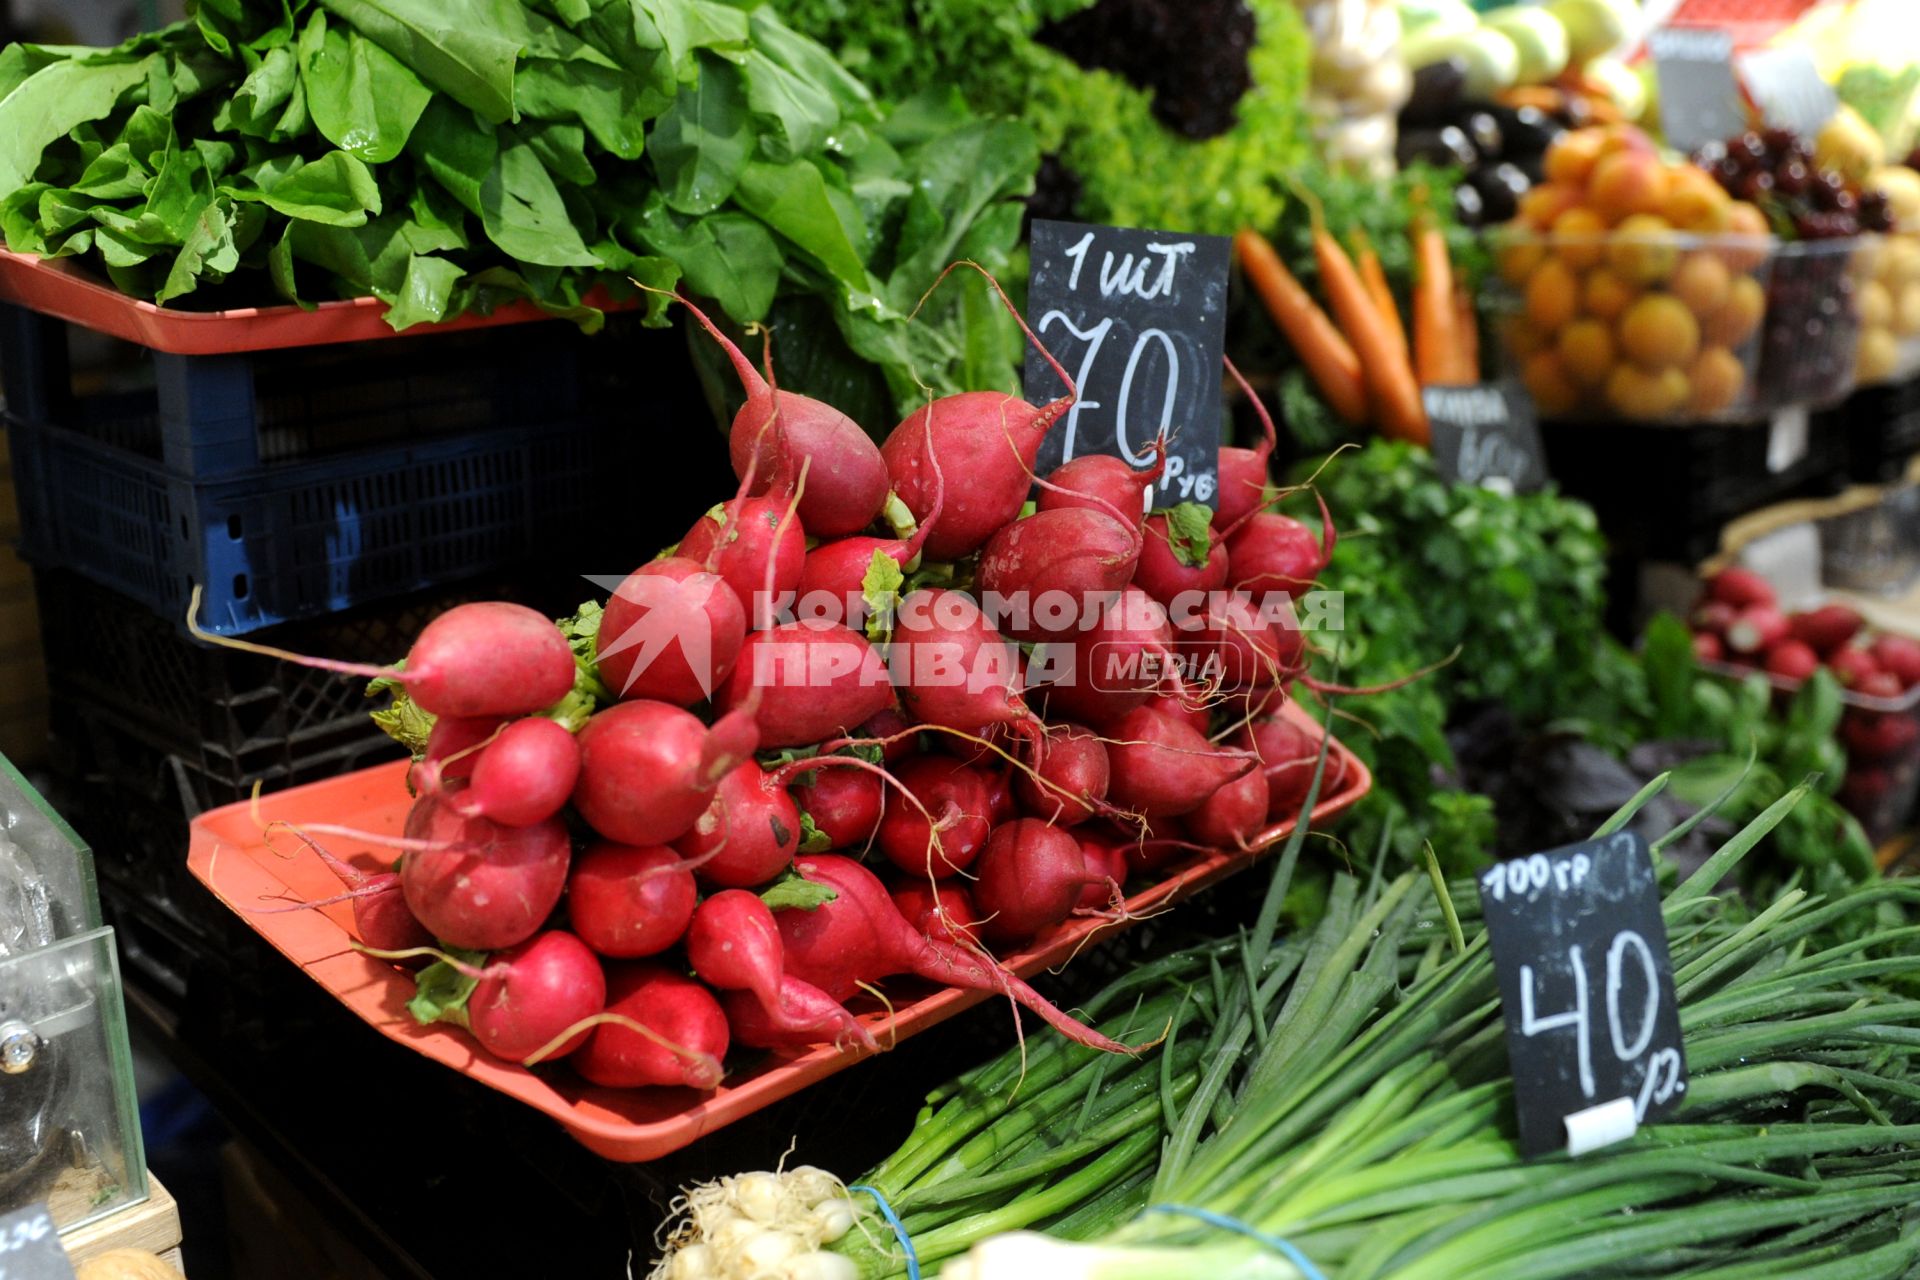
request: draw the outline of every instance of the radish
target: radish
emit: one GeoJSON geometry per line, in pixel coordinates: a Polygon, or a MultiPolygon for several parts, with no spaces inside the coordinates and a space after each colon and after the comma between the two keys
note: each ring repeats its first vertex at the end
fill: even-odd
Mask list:
{"type": "MultiPolygon", "coordinates": [[[[606,1003],[607,985],[598,959],[581,940],[565,931],[546,931],[491,957],[465,1005],[465,1025],[486,1050],[497,1058],[520,1063],[541,1050],[568,1028],[603,1011],[606,1003]]],[[[590,1032],[585,1030],[543,1056],[547,1060],[573,1053],[585,1043],[590,1032]]]]}
{"type": "Polygon", "coordinates": [[[985,773],[943,755],[922,755],[905,761],[894,770],[897,782],[919,802],[919,806],[896,799],[888,803],[878,829],[877,842],[882,853],[900,869],[915,876],[947,877],[969,867],[989,839],[991,797],[985,773]],[[929,816],[938,829],[938,848],[934,846],[929,816]]]}
{"type": "Polygon", "coordinates": [[[784,953],[780,932],[771,911],[757,895],[742,889],[725,889],[700,902],[686,931],[687,959],[696,977],[719,990],[750,990],[769,1008],[777,1004],[784,953]]]}
{"type": "Polygon", "coordinates": [[[1843,604],[1832,603],[1789,617],[1790,634],[1797,640],[1805,644],[1819,657],[1828,658],[1850,643],[1863,627],[1866,621],[1857,610],[1843,604]]]}
{"type": "Polygon", "coordinates": [[[752,1013],[731,999],[723,998],[729,1024],[742,1043],[764,1048],[796,1043],[835,1042],[848,1035],[867,1048],[874,1047],[870,1034],[844,1008],[811,985],[783,973],[784,948],[779,930],[771,912],[757,895],[738,889],[727,889],[703,901],[695,914],[686,935],[688,961],[698,978],[721,991],[746,993],[752,1013]]]}
{"type": "Polygon", "coordinates": [[[1228,555],[1225,543],[1213,537],[1206,507],[1188,502],[1169,511],[1150,514],[1144,527],[1141,551],[1133,583],[1156,601],[1172,609],[1184,597],[1189,606],[1225,586],[1228,574],[1228,555]]]}
{"type": "Polygon", "coordinates": [[[800,859],[795,866],[805,879],[834,889],[835,899],[812,911],[793,909],[775,912],[786,948],[786,971],[819,988],[831,998],[845,1000],[864,982],[874,982],[897,973],[912,973],[940,985],[1002,993],[1027,1007],[1070,1040],[1087,1047],[1117,1052],[1132,1051],[1066,1015],[985,954],[919,934],[905,921],[877,878],[856,862],[830,854],[800,859]]]}
{"type": "Polygon", "coordinates": [[[1777,678],[1798,683],[1810,678],[1820,665],[1818,656],[1811,646],[1796,639],[1785,639],[1776,644],[1767,652],[1764,668],[1768,674],[1777,678]]]}
{"type": "Polygon", "coordinates": [[[905,713],[916,722],[972,731],[1007,723],[1030,738],[1039,735],[1040,725],[1025,701],[1018,649],[995,630],[972,597],[951,589],[922,589],[908,594],[899,605],[889,658],[905,713]]]}
{"type": "Polygon", "coordinates": [[[1706,592],[1709,599],[1727,604],[1738,610],[1744,610],[1757,606],[1777,606],[1777,596],[1771,584],[1762,576],[1748,569],[1735,566],[1720,571],[1707,581],[1706,592]]]}
{"type": "Polygon", "coordinates": [[[1211,595],[1197,627],[1182,634],[1177,645],[1197,679],[1230,691],[1272,685],[1285,686],[1305,671],[1305,635],[1290,612],[1282,613],[1270,605],[1265,609],[1240,591],[1211,595]]]}
{"type": "Polygon", "coordinates": [[[1842,686],[1848,688],[1857,688],[1863,680],[1882,673],[1882,669],[1869,650],[1850,646],[1842,649],[1830,658],[1829,666],[1842,686]]]}
{"type": "Polygon", "coordinates": [[[762,748],[812,745],[843,734],[893,705],[894,694],[887,667],[866,639],[845,627],[823,619],[800,619],[750,634],[727,682],[721,688],[715,704],[724,711],[745,710],[750,699],[758,697],[757,709],[752,712],[762,748]]]}
{"type": "Polygon", "coordinates": [[[675,851],[661,846],[633,846],[602,842],[589,845],[578,858],[568,882],[568,913],[574,932],[594,951],[611,958],[630,959],[656,955],[680,941],[695,911],[696,893],[693,875],[675,851]]]}
{"type": "Polygon", "coordinates": [[[1152,489],[1165,470],[1165,437],[1155,442],[1155,461],[1149,469],[1137,469],[1119,457],[1102,454],[1086,454],[1066,462],[1047,477],[1048,484],[1036,499],[1038,512],[1071,509],[1084,509],[1111,516],[1117,511],[1137,526],[1149,508],[1152,489]]]}
{"type": "Polygon", "coordinates": [[[1789,624],[1784,614],[1771,605],[1754,605],[1742,611],[1728,629],[1725,638],[1728,649],[1735,653],[1752,656],[1762,655],[1788,636],[1789,624]]]}
{"type": "Polygon", "coordinates": [[[915,880],[895,886],[891,891],[892,898],[901,915],[916,932],[933,939],[963,945],[975,944],[979,936],[980,915],[966,889],[956,882],[942,882],[936,886],[915,880]]]}
{"type": "Polygon", "coordinates": [[[524,827],[507,827],[483,817],[463,816],[442,798],[427,795],[414,802],[404,829],[410,845],[398,873],[407,908],[433,936],[448,946],[491,952],[516,945],[536,933],[556,906],[566,882],[571,846],[565,827],[557,818],[524,827]]]}
{"type": "Polygon", "coordinates": [[[1123,887],[1129,871],[1125,844],[1096,835],[1080,834],[1078,841],[1085,866],[1086,882],[1075,904],[1075,912],[1101,912],[1109,910],[1123,893],[1123,887]]]}
{"type": "Polygon", "coordinates": [[[1321,502],[1324,536],[1318,540],[1307,525],[1289,516],[1263,511],[1249,516],[1226,536],[1230,586],[1249,592],[1282,591],[1296,598],[1314,587],[1315,581],[1330,561],[1336,541],[1335,529],[1321,502]]]}
{"type": "MultiPolygon", "coordinates": [[[[1163,714],[1186,723],[1205,736],[1209,729],[1211,716],[1207,707],[1177,694],[1169,693],[1155,693],[1144,705],[1163,714]]],[[[1262,692],[1284,701],[1284,695],[1275,687],[1262,692]]]]}
{"type": "Polygon", "coordinates": [[[853,736],[857,739],[880,741],[884,764],[893,764],[918,752],[921,735],[911,732],[914,726],[897,707],[889,706],[870,718],[860,726],[853,736]]]}
{"type": "Polygon", "coordinates": [[[840,1047],[850,1041],[864,1051],[877,1051],[879,1046],[869,1031],[853,1014],[816,987],[790,975],[782,975],[776,1000],[770,1007],[749,991],[728,991],[720,999],[734,1041],[755,1049],[801,1049],[823,1043],[840,1047]]]}
{"type": "Polygon", "coordinates": [[[1252,840],[1268,823],[1271,800],[1268,782],[1263,769],[1255,768],[1219,787],[1199,806],[1184,817],[1185,828],[1194,841],[1226,849],[1247,851],[1252,840]]]}
{"type": "Polygon", "coordinates": [[[1739,616],[1739,610],[1734,606],[1722,601],[1706,600],[1696,606],[1691,616],[1691,625],[1696,632],[1704,632],[1723,637],[1726,631],[1739,616]]]}
{"type": "Polygon", "coordinates": [[[530,716],[507,725],[491,743],[479,751],[467,786],[451,799],[454,809],[463,815],[485,817],[506,826],[523,827],[551,819],[566,805],[576,783],[580,767],[580,752],[573,735],[555,720],[530,716]]]}
{"type": "Polygon", "coordinates": [[[709,804],[720,778],[757,748],[754,719],[742,713],[727,714],[710,729],[688,711],[649,699],[619,703],[592,716],[577,738],[582,763],[572,799],[582,818],[602,837],[627,845],[667,844],[686,832],[709,804]]]}
{"type": "Polygon", "coordinates": [[[285,908],[243,908],[250,912],[273,913],[289,910],[305,910],[331,905],[344,900],[352,903],[355,937],[362,946],[377,951],[406,951],[432,944],[434,936],[413,916],[406,903],[399,874],[392,871],[370,874],[337,857],[297,828],[289,828],[346,886],[345,893],[285,908]]]}
{"type": "Polygon", "coordinates": [[[823,543],[806,555],[798,591],[800,598],[829,597],[841,611],[841,620],[851,623],[865,606],[864,584],[877,555],[886,557],[903,569],[917,561],[930,534],[941,518],[945,497],[944,475],[935,459],[929,459],[936,483],[933,508],[909,538],[847,537],[823,543]]]}
{"type": "Polygon", "coordinates": [[[509,721],[496,717],[470,717],[438,716],[430,730],[424,755],[410,770],[409,781],[415,791],[435,790],[444,782],[469,777],[477,762],[481,747],[509,721]]]}
{"type": "Polygon", "coordinates": [[[821,401],[770,386],[734,344],[696,305],[681,301],[728,354],[747,399],[735,416],[729,432],[729,452],[734,472],[743,481],[754,475],[753,493],[762,493],[798,471],[801,461],[808,462],[806,491],[801,498],[797,514],[805,527],[819,537],[838,537],[866,527],[881,511],[890,485],[886,466],[873,442],[851,418],[821,401]]]}
{"type": "Polygon", "coordinates": [[[204,631],[196,622],[200,593],[197,586],[191,596],[187,625],[194,637],[222,647],[272,657],[314,669],[399,682],[420,708],[437,716],[506,718],[530,714],[551,706],[572,690],[577,672],[570,643],[554,622],[530,608],[507,602],[474,602],[455,606],[430,621],[412,644],[403,665],[387,667],[323,659],[204,631]]]}
{"type": "Polygon", "coordinates": [[[716,684],[729,673],[747,633],[746,616],[741,597],[727,581],[688,556],[676,555],[657,559],[633,571],[613,594],[605,607],[597,640],[597,671],[617,698],[649,698],[685,707],[710,697],[716,684]]]}
{"type": "Polygon", "coordinates": [[[808,780],[791,787],[795,802],[827,841],[829,849],[863,848],[872,841],[881,821],[885,806],[884,786],[876,775],[848,769],[820,769],[803,776],[808,780]]]}
{"type": "Polygon", "coordinates": [[[989,938],[1012,942],[1023,941],[1068,918],[1090,880],[1088,863],[1075,836],[1038,818],[1020,818],[996,828],[979,858],[971,893],[982,914],[982,925],[989,938]]]}
{"type": "Polygon", "coordinates": [[[1696,658],[1703,661],[1719,662],[1725,659],[1725,647],[1721,636],[1712,632],[1703,631],[1695,633],[1692,637],[1692,645],[1696,658]]]}
{"type": "Polygon", "coordinates": [[[807,534],[801,521],[790,511],[791,499],[775,497],[736,498],[717,505],[700,517],[678,544],[674,557],[687,559],[722,578],[747,608],[753,630],[760,630],[772,625],[779,601],[797,589],[804,570],[807,534]]]}
{"type": "Polygon", "coordinates": [[[1036,746],[1033,764],[1034,774],[1020,773],[1013,788],[1027,812],[1062,827],[1071,827],[1093,816],[1097,806],[1106,799],[1109,783],[1109,767],[1106,748],[1091,731],[1069,724],[1053,731],[1036,746]]]}
{"type": "Polygon", "coordinates": [[[1058,596],[1078,611],[1068,616],[1068,625],[1111,601],[1132,578],[1142,544],[1140,533],[1101,511],[1074,508],[1046,510],[1010,522],[992,536],[981,555],[977,580],[984,593],[1012,603],[1025,602],[1027,607],[1008,610],[1009,630],[1020,639],[1037,640],[1064,629],[1044,608],[1047,597],[1058,596]]]}
{"type": "Polygon", "coordinates": [[[769,777],[754,760],[737,765],[722,778],[707,809],[674,845],[704,882],[728,888],[746,888],[768,883],[790,865],[799,843],[801,815],[785,787],[769,777]]]}
{"type": "Polygon", "coordinates": [[[1128,586],[1103,610],[1092,627],[1078,631],[1070,640],[1072,660],[1059,662],[1064,679],[1045,687],[1047,711],[1052,718],[1078,721],[1099,726],[1109,724],[1150,700],[1168,672],[1180,666],[1165,608],[1136,587],[1128,586]]]}
{"type": "Polygon", "coordinates": [[[1870,646],[1871,655],[1881,669],[1893,675],[1904,690],[1920,684],[1920,643],[1906,636],[1883,633],[1876,637],[1870,646]]]}
{"type": "MultiPolygon", "coordinates": [[[[1236,738],[1237,745],[1256,752],[1269,788],[1268,821],[1273,822],[1300,819],[1321,749],[1320,738],[1291,719],[1276,717],[1252,721],[1236,738]]],[[[1341,757],[1329,750],[1323,782],[1323,793],[1337,787],[1345,774],[1341,757]]]]}
{"type": "Polygon", "coordinates": [[[1217,749],[1187,724],[1143,706],[1129,713],[1111,728],[1108,749],[1111,776],[1110,795],[1115,803],[1149,818],[1178,816],[1196,810],[1214,791],[1260,763],[1250,751],[1217,749]]]}
{"type": "Polygon", "coordinates": [[[1264,506],[1270,497],[1268,483],[1270,459],[1277,443],[1273,421],[1263,401],[1230,360],[1224,360],[1226,369],[1249,399],[1262,426],[1263,442],[1253,449],[1223,445],[1218,452],[1217,526],[1223,528],[1233,527],[1251,512],[1264,506]]]}
{"type": "Polygon", "coordinates": [[[1012,771],[1007,769],[987,769],[982,771],[987,791],[987,811],[990,822],[996,826],[1017,816],[1018,809],[1014,793],[1012,771]]]}
{"type": "Polygon", "coordinates": [[[659,1036],[657,1040],[610,1021],[596,1027],[585,1045],[573,1055],[573,1068],[593,1084],[622,1088],[646,1085],[683,1085],[704,1091],[718,1086],[729,1041],[727,1020],[715,997],[702,985],[659,964],[640,962],[609,967],[606,1013],[636,1022],[659,1036]]]}

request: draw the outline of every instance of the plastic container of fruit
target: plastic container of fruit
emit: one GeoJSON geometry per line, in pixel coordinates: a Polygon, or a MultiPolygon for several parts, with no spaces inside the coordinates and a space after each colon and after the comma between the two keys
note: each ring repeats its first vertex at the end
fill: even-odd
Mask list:
{"type": "Polygon", "coordinates": [[[1487,234],[1498,269],[1490,300],[1495,319],[1500,372],[1526,386],[1542,416],[1557,419],[1681,424],[1756,419],[1772,407],[1758,392],[1761,337],[1768,324],[1767,300],[1777,241],[1770,237],[1679,232],[1567,234],[1500,228],[1487,234]]]}
{"type": "Polygon", "coordinates": [[[1883,386],[1905,382],[1920,373],[1920,233],[1905,232],[1869,237],[1861,252],[1864,260],[1858,268],[1859,284],[1855,299],[1859,320],[1855,366],[1856,387],[1883,386]]]}
{"type": "Polygon", "coordinates": [[[1774,254],[1760,354],[1759,398],[1770,407],[1804,406],[1821,409],[1844,399],[1854,385],[1862,325],[1859,299],[1876,259],[1877,236],[1783,242],[1774,254]]]}
{"type": "MultiPolygon", "coordinates": [[[[1920,795],[1920,687],[1919,683],[1897,696],[1873,696],[1843,687],[1841,697],[1844,707],[1838,735],[1847,760],[1846,775],[1836,799],[1859,821],[1869,840],[1878,845],[1905,827],[1920,795]]],[[[1700,668],[1736,681],[1760,674],[1783,697],[1791,697],[1803,683],[1745,666],[1703,659],[1700,668]]]]}

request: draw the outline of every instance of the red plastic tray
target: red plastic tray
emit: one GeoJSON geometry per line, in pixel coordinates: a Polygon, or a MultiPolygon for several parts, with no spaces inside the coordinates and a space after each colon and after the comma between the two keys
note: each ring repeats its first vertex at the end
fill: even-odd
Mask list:
{"type": "MultiPolygon", "coordinates": [[[[350,948],[351,904],[273,914],[250,913],[242,907],[317,900],[339,893],[340,883],[312,855],[281,856],[263,844],[260,827],[273,820],[340,823],[378,834],[399,833],[410,803],[403,780],[407,762],[401,761],[264,796],[257,817],[244,802],[205,813],[191,823],[190,870],[255,930],[380,1033],[550,1115],[595,1153],[618,1162],[658,1159],[858,1061],[866,1051],[827,1047],[769,1056],[709,1094],[669,1088],[609,1089],[586,1084],[561,1065],[539,1072],[486,1056],[465,1032],[446,1026],[420,1027],[404,1009],[415,988],[409,973],[350,948]]],[[[887,1045],[942,1022],[986,998],[986,993],[940,989],[897,1004],[891,1017],[882,1010],[860,1014],[879,1044],[887,1045]]],[[[1249,856],[1221,854],[1196,855],[1168,867],[1168,878],[1126,900],[1130,913],[1138,916],[1183,898],[1250,863],[1249,856]]],[[[1067,961],[1093,934],[1123,925],[1080,918],[1057,928],[1005,962],[1023,977],[1067,961]]],[[[1328,750],[1343,767],[1340,784],[1322,797],[1312,816],[1317,825],[1340,815],[1371,790],[1372,778],[1365,766],[1335,740],[1328,750]]],[[[370,871],[389,867],[394,854],[329,840],[331,850],[370,871]]],[[[1292,822],[1263,831],[1259,845],[1268,846],[1292,832],[1292,822]]],[[[1287,713],[1319,730],[1306,714],[1289,705],[1287,713]]]]}
{"type": "MultiPolygon", "coordinates": [[[[52,260],[0,250],[0,299],[162,352],[189,356],[227,354],[416,336],[554,319],[547,312],[524,300],[497,307],[489,314],[467,313],[444,322],[396,332],[385,321],[386,304],[374,297],[322,302],[310,311],[291,305],[203,312],[166,308],[124,294],[81,273],[69,260],[52,260]]],[[[602,286],[588,293],[584,302],[601,310],[625,310],[637,305],[634,301],[614,301],[602,286]]]]}

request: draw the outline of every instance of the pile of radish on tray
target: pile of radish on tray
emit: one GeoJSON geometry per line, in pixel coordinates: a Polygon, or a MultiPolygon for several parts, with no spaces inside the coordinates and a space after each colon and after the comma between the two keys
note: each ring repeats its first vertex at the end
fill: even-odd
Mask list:
{"type": "Polygon", "coordinates": [[[1313,589],[1335,535],[1323,506],[1319,530],[1275,510],[1265,445],[1221,450],[1217,512],[1193,504],[1145,513],[1157,472],[1089,455],[1037,480],[1031,469],[1043,438],[1074,403],[1073,392],[1039,408],[1001,391],[944,396],[906,418],[879,445],[831,405],[774,387],[691,303],[689,309],[730,354],[747,394],[729,435],[738,492],[700,518],[676,546],[632,572],[606,604],[557,623],[512,602],[465,604],[436,618],[393,669],[276,655],[381,681],[396,697],[382,722],[417,749],[404,837],[379,837],[311,818],[291,831],[343,876],[360,947],[395,963],[423,961],[413,1015],[461,1025],[493,1056],[529,1065],[562,1057],[595,1085],[716,1087],[731,1047],[875,1046],[845,1003],[895,974],[1011,997],[1084,1045],[1126,1049],[1058,1010],[994,958],[1078,916],[1125,919],[1123,884],[1188,851],[1253,851],[1303,808],[1325,747],[1323,735],[1280,713],[1295,685],[1313,688],[1299,617],[1269,607],[1313,589]],[[392,872],[368,876],[326,850],[336,835],[400,850],[392,872]],[[1087,612],[1070,631],[1049,626],[1046,608],[988,614],[993,600],[1058,597],[1087,612]],[[847,603],[852,611],[817,617],[815,597],[847,603]]]}
{"type": "Polygon", "coordinates": [[[1691,616],[1695,651],[1702,660],[1765,673],[1779,686],[1791,690],[1824,666],[1851,697],[1840,724],[1840,739],[1847,752],[1849,771],[1843,794],[1850,802],[1873,803],[1894,785],[1887,771],[1920,753],[1920,721],[1908,696],[1920,683],[1920,640],[1888,632],[1868,635],[1864,616],[1846,604],[1830,603],[1791,613],[1782,610],[1772,585],[1762,575],[1734,566],[1709,578],[1691,616]],[[1866,700],[1903,706],[1874,705],[1866,700]]]}

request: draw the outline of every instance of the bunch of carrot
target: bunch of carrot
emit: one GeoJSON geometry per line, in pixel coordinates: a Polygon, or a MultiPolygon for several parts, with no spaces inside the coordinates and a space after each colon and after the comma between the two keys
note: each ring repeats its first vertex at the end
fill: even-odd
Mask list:
{"type": "Polygon", "coordinates": [[[1420,391],[1425,386],[1470,384],[1479,380],[1477,324],[1470,297],[1456,286],[1443,232],[1431,216],[1421,213],[1410,228],[1416,270],[1411,302],[1411,341],[1377,253],[1363,233],[1356,233],[1351,255],[1331,231],[1318,204],[1306,196],[1312,216],[1312,245],[1331,317],[1288,269],[1267,237],[1248,227],[1239,232],[1234,243],[1241,266],[1323,397],[1341,418],[1353,424],[1373,424],[1387,437],[1428,444],[1429,426],[1420,391]]]}

